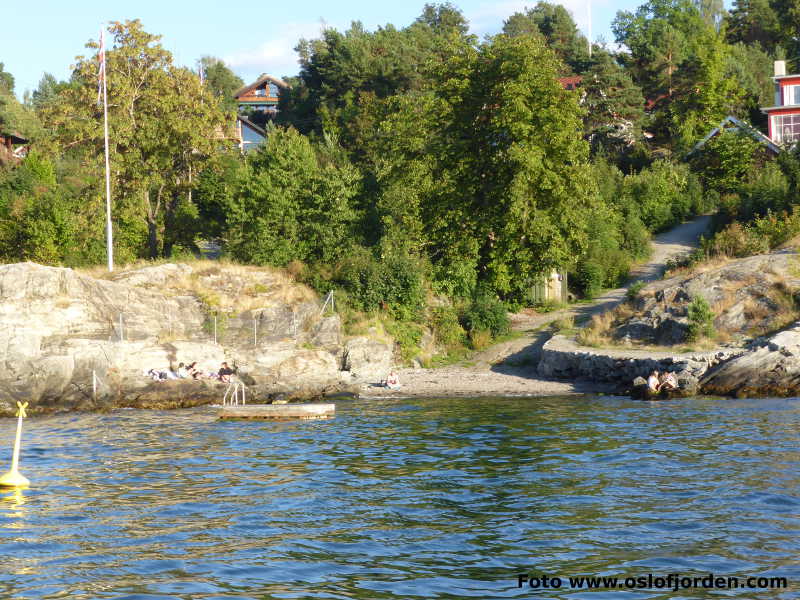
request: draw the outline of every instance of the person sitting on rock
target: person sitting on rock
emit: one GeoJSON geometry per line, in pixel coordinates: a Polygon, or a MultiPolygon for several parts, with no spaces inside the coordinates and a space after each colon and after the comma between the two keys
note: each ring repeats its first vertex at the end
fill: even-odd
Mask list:
{"type": "Polygon", "coordinates": [[[677,380],[672,372],[665,372],[662,376],[660,380],[659,390],[674,390],[678,388],[677,380]]]}
{"type": "Polygon", "coordinates": [[[235,374],[235,370],[230,368],[227,362],[223,362],[221,367],[218,372],[218,376],[220,381],[228,383],[231,379],[231,375],[235,374]]]}
{"type": "Polygon", "coordinates": [[[201,370],[197,368],[197,362],[195,361],[187,366],[187,371],[190,377],[196,380],[200,378],[204,375],[201,370]]]}
{"type": "Polygon", "coordinates": [[[652,393],[656,393],[659,391],[660,387],[659,375],[658,371],[653,371],[650,375],[647,380],[647,384],[648,390],[652,393]]]}
{"type": "Polygon", "coordinates": [[[184,364],[185,363],[181,362],[176,372],[177,376],[181,379],[186,379],[190,377],[188,369],[184,364]]]}
{"type": "Polygon", "coordinates": [[[397,373],[392,370],[387,377],[385,381],[385,386],[390,389],[399,389],[401,386],[397,373]]]}

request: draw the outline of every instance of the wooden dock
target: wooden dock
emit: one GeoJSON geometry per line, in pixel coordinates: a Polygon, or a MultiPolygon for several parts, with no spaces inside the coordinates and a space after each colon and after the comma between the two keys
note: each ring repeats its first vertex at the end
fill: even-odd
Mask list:
{"type": "Polygon", "coordinates": [[[306,404],[260,404],[223,406],[218,413],[218,419],[237,419],[256,420],[260,419],[281,420],[310,419],[320,419],[331,418],[335,416],[335,403],[308,403],[306,404]]]}

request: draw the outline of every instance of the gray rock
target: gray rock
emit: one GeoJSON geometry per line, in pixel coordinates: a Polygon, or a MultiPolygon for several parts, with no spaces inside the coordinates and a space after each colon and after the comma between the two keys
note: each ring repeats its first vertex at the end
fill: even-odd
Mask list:
{"type": "Polygon", "coordinates": [[[348,341],[345,345],[343,359],[344,370],[349,372],[353,381],[364,382],[377,382],[385,379],[393,365],[393,355],[392,348],[386,344],[363,337],[357,337],[348,341]]]}

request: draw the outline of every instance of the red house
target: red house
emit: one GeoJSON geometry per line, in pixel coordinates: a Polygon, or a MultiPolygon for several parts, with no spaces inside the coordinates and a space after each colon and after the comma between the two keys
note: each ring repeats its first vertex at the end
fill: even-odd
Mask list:
{"type": "Polygon", "coordinates": [[[765,107],[760,110],[768,115],[768,126],[769,138],[776,144],[780,146],[793,144],[800,139],[800,74],[786,74],[786,61],[775,61],[774,66],[775,98],[775,105],[771,107],[765,107]]]}

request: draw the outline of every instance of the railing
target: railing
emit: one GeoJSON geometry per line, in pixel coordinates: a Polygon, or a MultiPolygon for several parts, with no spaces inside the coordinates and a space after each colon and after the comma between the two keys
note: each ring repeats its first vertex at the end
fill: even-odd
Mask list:
{"type": "Polygon", "coordinates": [[[240,382],[230,382],[225,391],[222,402],[222,406],[229,405],[237,405],[241,402],[242,406],[246,404],[246,386],[240,382]]]}

